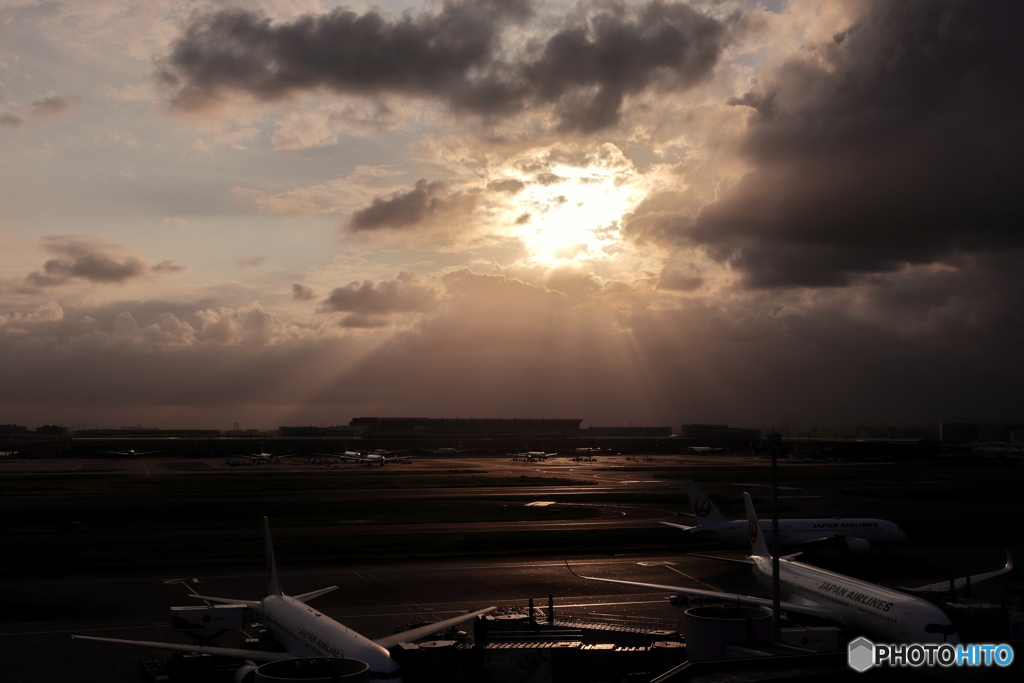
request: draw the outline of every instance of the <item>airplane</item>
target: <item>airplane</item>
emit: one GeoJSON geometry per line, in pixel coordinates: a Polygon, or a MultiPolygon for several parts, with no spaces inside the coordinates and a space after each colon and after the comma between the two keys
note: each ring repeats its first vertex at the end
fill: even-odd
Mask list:
{"type": "Polygon", "coordinates": [[[343,453],[334,453],[329,455],[342,459],[365,463],[371,466],[376,463],[378,463],[383,466],[390,462],[404,462],[415,456],[392,457],[401,453],[405,453],[408,451],[387,451],[383,449],[376,449],[378,450],[367,452],[360,452],[346,451],[343,453]]]}
{"type": "Polygon", "coordinates": [[[999,455],[1012,454],[1021,454],[1021,449],[1013,445],[1002,443],[985,443],[978,444],[973,448],[972,453],[976,455],[995,454],[999,455]]]}
{"type": "Polygon", "coordinates": [[[529,463],[537,460],[545,460],[549,457],[557,455],[557,453],[533,452],[519,452],[512,454],[514,459],[522,459],[529,463]]]}
{"type": "Polygon", "coordinates": [[[725,449],[720,448],[697,446],[691,446],[688,448],[688,452],[696,454],[704,454],[721,452],[725,449]]]}
{"type": "Polygon", "coordinates": [[[95,451],[98,453],[104,454],[119,455],[128,458],[133,458],[151,454],[160,453],[164,451],[136,451],[133,449],[129,449],[126,451],[95,451]]]}
{"type": "MultiPolygon", "coordinates": [[[[836,544],[853,554],[865,554],[875,545],[885,546],[906,541],[906,534],[894,523],[880,519],[866,518],[820,518],[816,519],[779,519],[780,547],[808,546],[815,544],[836,544]]],[[[681,529],[693,535],[709,536],[728,544],[745,546],[748,532],[746,520],[728,520],[693,480],[684,480],[697,525],[690,526],[666,522],[661,524],[681,529]]],[[[762,532],[771,540],[771,523],[761,522],[762,532]]]]}
{"type": "MultiPolygon", "coordinates": [[[[791,555],[779,558],[780,608],[785,612],[820,618],[876,637],[882,642],[921,643],[959,643],[958,631],[948,615],[932,602],[920,596],[960,587],[1010,572],[1014,566],[1010,554],[1006,550],[1006,564],[1001,569],[952,581],[935,583],[912,589],[891,589],[799,562],[791,555]]],[[[770,591],[773,577],[772,560],[749,494],[744,492],[749,537],[753,553],[744,560],[698,555],[694,556],[750,565],[758,582],[770,591]]],[[[690,588],[584,576],[578,574],[565,562],[572,574],[582,579],[632,586],[730,602],[772,608],[772,599],[690,588]]]]}
{"type": "Polygon", "coordinates": [[[299,454],[278,455],[264,452],[262,444],[261,445],[261,453],[249,453],[250,462],[254,463],[263,462],[270,463],[283,458],[297,457],[299,454]]]}
{"type": "Polygon", "coordinates": [[[260,613],[262,624],[272,632],[274,639],[285,651],[266,651],[148,641],[139,641],[90,636],[72,635],[73,639],[100,641],[188,653],[207,654],[237,659],[242,662],[234,681],[247,683],[252,680],[258,663],[308,657],[344,657],[362,661],[370,665],[370,679],[402,682],[402,675],[397,663],[391,658],[388,648],[415,640],[493,611],[497,608],[490,607],[374,640],[370,640],[307,605],[309,601],[335,590],[335,586],[294,596],[282,594],[272,544],[268,517],[264,517],[265,543],[268,577],[266,595],[259,601],[240,600],[190,594],[193,598],[230,605],[243,605],[260,613]]]}

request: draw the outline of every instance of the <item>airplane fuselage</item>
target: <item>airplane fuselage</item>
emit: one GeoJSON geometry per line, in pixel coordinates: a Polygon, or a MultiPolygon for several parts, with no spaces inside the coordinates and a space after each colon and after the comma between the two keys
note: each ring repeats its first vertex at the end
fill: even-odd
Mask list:
{"type": "Polygon", "coordinates": [[[362,661],[368,664],[374,680],[402,681],[399,668],[386,649],[293,597],[282,595],[267,595],[261,602],[264,625],[272,630],[275,638],[287,652],[302,656],[323,657],[344,657],[362,661]]]}
{"type": "MultiPolygon", "coordinates": [[[[783,600],[800,604],[814,604],[834,611],[844,625],[875,636],[882,642],[949,643],[960,642],[957,634],[945,635],[938,628],[947,630],[952,622],[942,610],[928,601],[897,591],[788,559],[780,559],[780,587],[783,600]]],[[[770,591],[772,584],[771,558],[754,556],[752,568],[759,583],[770,591]]]]}
{"type": "MultiPolygon", "coordinates": [[[[849,518],[845,519],[813,519],[779,520],[779,541],[781,546],[791,546],[827,536],[840,536],[850,539],[864,539],[872,545],[883,545],[902,542],[906,539],[905,533],[895,524],[886,520],[865,518],[849,518]]],[[[716,524],[702,525],[691,530],[695,533],[714,534],[720,541],[741,546],[749,546],[748,525],[747,520],[736,520],[716,524]]],[[[770,547],[772,540],[772,526],[770,521],[759,520],[759,526],[770,547]]]]}

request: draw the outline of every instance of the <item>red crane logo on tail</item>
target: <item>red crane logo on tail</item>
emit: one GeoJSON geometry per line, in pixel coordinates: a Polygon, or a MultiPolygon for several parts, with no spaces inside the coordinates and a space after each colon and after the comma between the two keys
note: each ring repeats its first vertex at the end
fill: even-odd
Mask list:
{"type": "Polygon", "coordinates": [[[754,517],[748,520],[749,533],[751,544],[756,543],[758,535],[759,527],[758,522],[754,517]]]}
{"type": "Polygon", "coordinates": [[[711,511],[711,502],[706,498],[701,498],[695,503],[694,509],[696,516],[702,518],[708,516],[711,511]]]}

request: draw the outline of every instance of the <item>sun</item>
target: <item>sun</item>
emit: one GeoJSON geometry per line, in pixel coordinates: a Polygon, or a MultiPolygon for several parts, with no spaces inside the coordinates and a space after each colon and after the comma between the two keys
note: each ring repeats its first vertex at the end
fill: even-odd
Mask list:
{"type": "Polygon", "coordinates": [[[610,249],[622,244],[618,220],[633,207],[639,199],[634,174],[620,168],[553,166],[549,171],[536,177],[519,195],[512,209],[516,221],[511,232],[525,244],[531,262],[543,265],[556,265],[609,258],[610,249]]]}

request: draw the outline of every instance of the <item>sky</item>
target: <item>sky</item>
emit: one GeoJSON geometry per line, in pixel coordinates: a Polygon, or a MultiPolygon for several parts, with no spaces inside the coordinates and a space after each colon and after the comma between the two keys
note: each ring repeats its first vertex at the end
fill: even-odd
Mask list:
{"type": "Polygon", "coordinates": [[[725,424],[762,427],[798,419],[801,428],[1024,419],[1024,155],[1023,4],[1009,0],[584,1],[468,0],[339,4],[325,0],[0,1],[0,423],[217,428],[346,423],[356,416],[583,418],[585,426],[725,424]]]}

